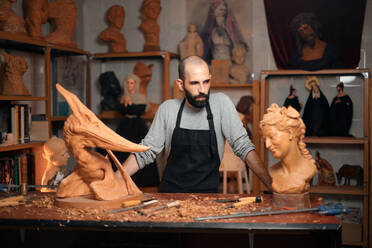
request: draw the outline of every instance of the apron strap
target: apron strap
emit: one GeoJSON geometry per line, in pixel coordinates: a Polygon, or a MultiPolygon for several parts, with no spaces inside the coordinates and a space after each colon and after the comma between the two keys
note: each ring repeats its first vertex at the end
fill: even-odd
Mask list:
{"type": "Polygon", "coordinates": [[[180,123],[183,109],[185,104],[185,100],[187,99],[184,98],[183,102],[182,102],[177,115],[176,128],[179,128],[180,127],[180,123]]]}
{"type": "Polygon", "coordinates": [[[217,143],[215,131],[213,119],[213,115],[211,111],[209,101],[207,101],[206,107],[208,123],[209,123],[209,131],[210,135],[211,149],[212,154],[217,155],[218,157],[217,144],[217,143]]]}

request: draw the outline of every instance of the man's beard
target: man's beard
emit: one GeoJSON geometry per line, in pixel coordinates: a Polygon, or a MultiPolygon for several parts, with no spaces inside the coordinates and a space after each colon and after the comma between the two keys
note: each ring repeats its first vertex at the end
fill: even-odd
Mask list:
{"type": "Polygon", "coordinates": [[[209,99],[209,94],[210,92],[208,90],[208,94],[200,93],[199,95],[195,96],[192,95],[189,91],[184,88],[186,98],[188,102],[192,106],[198,108],[203,108],[205,106],[209,99]],[[200,97],[206,97],[205,100],[200,100],[202,101],[195,100],[200,97]]]}

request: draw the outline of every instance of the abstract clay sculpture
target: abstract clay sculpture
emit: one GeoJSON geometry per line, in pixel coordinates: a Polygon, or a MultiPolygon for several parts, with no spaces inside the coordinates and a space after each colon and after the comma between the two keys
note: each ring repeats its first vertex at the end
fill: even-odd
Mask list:
{"type": "Polygon", "coordinates": [[[125,12],[124,7],[123,7],[119,5],[113,5],[115,6],[111,6],[107,12],[107,19],[110,24],[110,26],[105,30],[101,33],[99,37],[104,41],[110,43],[110,50],[108,50],[112,53],[121,52],[127,52],[126,45],[126,40],[124,36],[120,31],[124,24],[125,12]]]}
{"type": "Polygon", "coordinates": [[[77,16],[77,9],[75,4],[73,0],[56,0],[49,3],[48,20],[51,24],[53,29],[53,32],[49,34],[46,38],[48,42],[64,46],[76,48],[76,44],[73,40],[73,36],[74,34],[77,16]]]}
{"type": "Polygon", "coordinates": [[[202,39],[196,31],[196,29],[195,25],[191,24],[190,24],[188,28],[188,32],[183,41],[179,44],[180,58],[182,60],[187,57],[194,55],[201,57],[203,57],[204,50],[203,43],[202,39]]]}
{"type": "Polygon", "coordinates": [[[48,10],[49,6],[48,4],[48,0],[24,0],[23,3],[23,10],[25,21],[27,31],[29,36],[36,39],[43,39],[42,34],[41,25],[46,23],[48,18],[48,10]]]}
{"type": "Polygon", "coordinates": [[[275,103],[268,108],[266,113],[260,123],[260,128],[265,142],[266,148],[270,150],[275,158],[280,160],[279,162],[270,167],[269,171],[272,178],[272,185],[274,192],[281,193],[303,193],[308,191],[310,187],[310,181],[316,173],[316,165],[303,140],[305,133],[305,126],[298,113],[294,108],[290,107],[288,109],[284,107],[281,108],[275,103]]]}
{"type": "Polygon", "coordinates": [[[12,3],[14,3],[18,1],[16,0],[0,0],[0,31],[10,32],[11,33],[18,34],[27,35],[27,32],[26,32],[24,19],[15,13],[12,8],[12,3]]]}
{"type": "MultiPolygon", "coordinates": [[[[63,169],[62,168],[66,166],[68,162],[70,156],[68,152],[67,147],[64,140],[53,136],[44,144],[43,149],[43,157],[47,162],[47,166],[43,174],[42,179],[42,185],[50,185],[57,186],[64,177],[63,169]]],[[[42,188],[40,192],[50,192],[55,191],[55,189],[49,188],[42,188]]]]}
{"type": "Polygon", "coordinates": [[[160,51],[159,43],[159,39],[160,27],[157,22],[157,19],[160,14],[161,10],[161,4],[160,0],[144,0],[141,7],[141,13],[140,17],[142,20],[141,24],[139,28],[144,34],[145,38],[145,42],[143,51],[160,51]]]}
{"type": "Polygon", "coordinates": [[[123,138],[105,125],[73,94],[66,90],[57,83],[56,88],[65,98],[71,109],[72,113],[65,122],[64,127],[64,135],[67,146],[70,152],[76,161],[75,169],[72,173],[62,181],[55,196],[62,198],[80,196],[93,195],[96,200],[115,200],[123,197],[142,194],[111,151],[112,150],[124,152],[139,152],[148,150],[149,148],[131,142],[123,138]],[[94,151],[95,147],[106,149],[120,172],[121,176],[114,173],[109,158],[102,155],[94,151]]]}
{"type": "Polygon", "coordinates": [[[25,59],[20,56],[11,55],[4,52],[2,54],[5,60],[5,64],[1,66],[3,71],[1,81],[1,95],[30,95],[29,91],[25,86],[23,82],[23,74],[27,71],[28,67],[25,59]]]}
{"type": "Polygon", "coordinates": [[[238,46],[233,48],[232,53],[233,64],[231,66],[229,74],[231,78],[231,83],[236,84],[243,84],[248,82],[249,80],[250,72],[249,68],[245,65],[246,56],[247,52],[244,46],[240,45],[238,46]]]}

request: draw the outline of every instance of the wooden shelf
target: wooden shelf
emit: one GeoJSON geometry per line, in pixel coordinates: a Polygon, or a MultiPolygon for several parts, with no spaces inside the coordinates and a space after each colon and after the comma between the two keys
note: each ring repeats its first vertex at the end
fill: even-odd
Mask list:
{"type": "Polygon", "coordinates": [[[67,116],[54,116],[56,117],[51,117],[51,122],[55,122],[64,121],[69,117],[67,116]]]}
{"type": "Polygon", "coordinates": [[[46,99],[46,97],[42,97],[26,96],[0,96],[0,100],[17,101],[45,101],[46,99]]]}
{"type": "Polygon", "coordinates": [[[211,87],[212,88],[252,88],[252,84],[213,84],[212,82],[211,87]]]}
{"type": "MultiPolygon", "coordinates": [[[[116,111],[105,111],[100,114],[97,115],[98,118],[103,119],[120,119],[124,117],[123,115],[116,111]]],[[[142,115],[141,114],[141,118],[145,119],[146,120],[152,120],[154,117],[155,116],[147,112],[142,115]]]]}
{"type": "Polygon", "coordinates": [[[44,52],[46,47],[48,43],[45,41],[34,39],[29,37],[25,35],[14,34],[2,31],[0,31],[0,40],[1,47],[12,48],[14,48],[18,50],[34,50],[38,52],[44,52]]]}
{"type": "Polygon", "coordinates": [[[360,241],[362,242],[344,242],[346,241],[342,242],[343,245],[352,246],[361,246],[362,247],[367,245],[363,243],[365,242],[360,241]]]}
{"type": "Polygon", "coordinates": [[[362,196],[365,195],[364,190],[363,192],[363,187],[359,186],[352,186],[346,185],[348,186],[313,186],[309,189],[311,193],[328,194],[347,195],[358,195],[362,196]]]}
{"type": "Polygon", "coordinates": [[[55,44],[50,44],[51,49],[51,53],[54,55],[66,56],[81,55],[86,55],[90,56],[91,55],[90,52],[77,48],[67,47],[55,44]]]}
{"type": "Polygon", "coordinates": [[[163,57],[168,54],[171,57],[176,58],[179,56],[176,54],[171,52],[165,51],[150,51],[146,52],[136,52],[116,53],[98,53],[94,54],[94,59],[108,59],[119,58],[117,59],[124,58],[129,58],[148,57],[163,57]]]}
{"type": "Polygon", "coordinates": [[[308,144],[363,144],[368,143],[368,138],[363,138],[343,137],[305,137],[304,142],[308,144]]]}
{"type": "Polygon", "coordinates": [[[296,70],[263,70],[261,71],[261,75],[272,76],[284,76],[303,75],[343,75],[358,74],[362,74],[366,73],[369,74],[369,69],[327,69],[325,70],[312,71],[296,70]]]}
{"type": "Polygon", "coordinates": [[[43,145],[44,143],[44,141],[34,141],[30,142],[22,144],[18,144],[6,146],[0,146],[0,152],[10,151],[15,150],[19,150],[31,148],[43,145]]]}

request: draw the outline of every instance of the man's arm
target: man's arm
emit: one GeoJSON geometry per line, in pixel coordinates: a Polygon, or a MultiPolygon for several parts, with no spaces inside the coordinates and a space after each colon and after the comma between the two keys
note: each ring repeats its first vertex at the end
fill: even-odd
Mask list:
{"type": "Polygon", "coordinates": [[[245,160],[249,167],[258,177],[270,191],[273,191],[272,186],[272,179],[268,173],[262,162],[258,156],[255,150],[253,150],[249,152],[248,153],[245,160]]]}
{"type": "Polygon", "coordinates": [[[127,173],[131,176],[135,174],[139,169],[139,166],[135,155],[134,154],[130,154],[123,164],[123,166],[127,173]]]}

